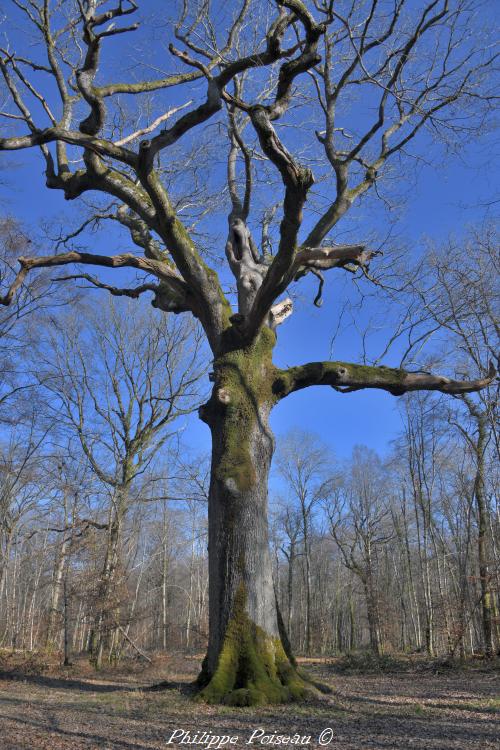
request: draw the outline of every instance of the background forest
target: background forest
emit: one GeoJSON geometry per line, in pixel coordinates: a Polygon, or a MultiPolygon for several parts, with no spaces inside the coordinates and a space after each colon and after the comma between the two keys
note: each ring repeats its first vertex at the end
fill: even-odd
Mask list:
{"type": "MultiPolygon", "coordinates": [[[[206,645],[208,601],[206,520],[209,460],[185,435],[189,418],[207,396],[207,359],[198,328],[186,318],[164,315],[143,305],[73,288],[70,293],[50,276],[33,277],[13,307],[4,309],[0,318],[0,645],[3,649],[60,651],[66,660],[85,652],[96,667],[130,656],[146,660],[157,651],[201,653],[206,645]]],[[[451,399],[435,394],[410,394],[398,401],[399,427],[389,446],[381,452],[362,446],[362,434],[349,459],[337,456],[327,438],[298,428],[279,435],[271,485],[272,547],[276,594],[296,654],[333,655],[367,649],[377,656],[405,652],[454,657],[495,651],[499,648],[500,531],[495,387],[484,391],[451,399]]],[[[433,363],[451,361],[465,375],[493,359],[497,340],[498,287],[491,267],[498,271],[493,233],[485,227],[458,243],[427,251],[423,272],[408,278],[404,296],[408,312],[397,333],[407,331],[413,346],[426,343],[425,355],[433,363]]],[[[29,241],[24,230],[11,218],[1,223],[5,273],[29,241]]]]}

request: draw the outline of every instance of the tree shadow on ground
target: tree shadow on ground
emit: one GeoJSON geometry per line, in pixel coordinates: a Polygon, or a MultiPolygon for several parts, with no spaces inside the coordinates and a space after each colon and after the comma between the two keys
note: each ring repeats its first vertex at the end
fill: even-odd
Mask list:
{"type": "MultiPolygon", "coordinates": [[[[93,747],[98,748],[108,747],[112,746],[113,750],[150,750],[151,746],[149,742],[145,744],[141,741],[129,741],[125,739],[111,739],[104,734],[88,733],[85,731],[74,731],[55,726],[44,728],[39,722],[17,717],[13,719],[9,717],[10,721],[22,726],[31,727],[39,731],[47,731],[51,734],[56,735],[63,739],[78,740],[83,740],[87,748],[90,741],[94,743],[93,747]]],[[[7,746],[3,746],[7,750],[7,746]]]]}
{"type": "Polygon", "coordinates": [[[146,687],[138,688],[144,692],[160,692],[164,691],[175,690],[188,697],[195,695],[199,688],[196,681],[174,680],[165,680],[146,687]]]}
{"type": "Polygon", "coordinates": [[[0,672],[0,681],[13,681],[31,684],[52,689],[65,689],[101,693],[130,691],[136,689],[135,686],[109,683],[96,683],[79,679],[59,677],[52,677],[43,675],[29,674],[14,671],[10,672],[0,672]]]}

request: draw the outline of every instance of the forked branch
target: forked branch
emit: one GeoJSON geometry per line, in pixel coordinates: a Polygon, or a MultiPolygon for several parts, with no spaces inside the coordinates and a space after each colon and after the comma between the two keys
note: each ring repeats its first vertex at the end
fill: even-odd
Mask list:
{"type": "Polygon", "coordinates": [[[190,310],[196,315],[196,309],[193,297],[188,286],[175,272],[168,264],[152,259],[136,256],[129,253],[113,256],[105,256],[73,251],[64,254],[41,257],[19,258],[20,269],[6,294],[0,297],[0,304],[7,306],[11,304],[30,271],[34,269],[55,267],[73,264],[91,265],[109,268],[131,267],[156,276],[160,282],[158,286],[150,284],[143,285],[135,289],[120,289],[116,287],[112,287],[87,275],[74,275],[67,278],[85,278],[96,286],[106,289],[115,295],[125,295],[131,297],[137,297],[143,291],[154,291],[156,296],[156,305],[162,309],[178,312],[190,310]]]}

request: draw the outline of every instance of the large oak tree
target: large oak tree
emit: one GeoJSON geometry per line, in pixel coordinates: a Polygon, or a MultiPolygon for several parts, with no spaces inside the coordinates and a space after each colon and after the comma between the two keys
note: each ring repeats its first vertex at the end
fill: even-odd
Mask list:
{"type": "Polygon", "coordinates": [[[8,306],[32,270],[74,264],[112,269],[130,267],[148,277],[139,286],[123,288],[109,284],[109,271],[99,278],[84,273],[87,283],[130,298],[152,292],[153,304],[166,312],[191,314],[200,320],[213,354],[212,395],[199,414],[212,431],[212,470],[209,503],[209,647],[199,680],[203,699],[241,704],[284,701],[304,695],[306,681],[297,672],[276,607],[268,542],[267,483],[274,442],[269,426],[269,413],[278,402],[307,386],[322,385],[344,393],[367,388],[383,389],[396,396],[421,388],[459,395],[488,386],[495,370],[467,382],[425,373],[335,361],[311,362],[282,370],[272,363],[277,327],[293,310],[286,291],[309,273],[319,277],[318,303],[326,270],[365,274],[376,253],[362,240],[350,245],[334,243],[337,227],[354,203],[377,184],[389,163],[404,164],[405,154],[427,129],[448,140],[468,136],[482,126],[491,103],[487,75],[494,58],[487,41],[477,37],[476,6],[467,0],[370,0],[352,3],[329,0],[241,0],[235,3],[182,1],[177,21],[168,22],[169,4],[96,1],[11,0],[17,23],[22,15],[43,46],[43,57],[14,32],[12,44],[1,51],[0,66],[11,105],[4,113],[10,132],[0,139],[0,150],[40,149],[48,188],[62,191],[67,200],[83,199],[94,190],[107,198],[96,220],[114,219],[129,231],[133,250],[116,255],[94,254],[76,249],[48,256],[20,258],[20,272],[1,300],[8,306]],[[148,24],[134,21],[144,12],[157,11],[154,51],[133,67],[126,81],[124,38],[135,40],[148,24]],[[219,261],[216,193],[229,204],[225,250],[228,274],[219,261]],[[209,238],[198,229],[204,210],[192,215],[189,182],[210,213],[212,192],[214,217],[209,238]],[[199,175],[199,144],[216,148],[211,174],[199,175]],[[221,187],[220,155],[227,154],[225,189],[221,187]],[[173,60],[180,72],[163,72],[173,60]],[[162,71],[156,79],[146,75],[151,68],[162,71]],[[256,237],[262,205],[261,240],[256,237]],[[274,217],[282,219],[274,233],[274,217]],[[169,57],[162,46],[169,40],[169,57]]]}

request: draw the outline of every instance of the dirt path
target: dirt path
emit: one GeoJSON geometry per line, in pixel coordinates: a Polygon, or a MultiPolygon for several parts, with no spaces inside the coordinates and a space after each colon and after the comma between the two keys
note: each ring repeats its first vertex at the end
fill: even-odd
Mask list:
{"type": "MultiPolygon", "coordinates": [[[[169,661],[161,670],[171,681],[170,687],[160,693],[143,689],[159,678],[152,669],[135,675],[111,673],[97,680],[75,668],[67,679],[57,675],[26,675],[22,678],[3,677],[0,681],[0,750],[150,750],[171,747],[205,750],[208,742],[181,742],[180,731],[237,737],[237,741],[223,747],[283,747],[271,735],[311,737],[300,746],[316,750],[322,746],[318,738],[326,728],[333,729],[329,747],[345,750],[386,750],[487,750],[500,748],[500,694],[498,674],[491,670],[450,671],[440,675],[430,671],[382,674],[336,674],[333,666],[313,664],[308,668],[333,687],[334,693],[303,704],[257,709],[237,709],[194,704],[185,693],[185,687],[197,672],[198,663],[179,659],[169,661]],[[247,744],[253,732],[263,729],[266,734],[247,744]],[[176,730],[173,744],[166,744],[176,730]]],[[[327,732],[322,737],[325,742],[330,737],[327,732]]]]}

